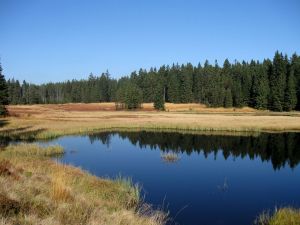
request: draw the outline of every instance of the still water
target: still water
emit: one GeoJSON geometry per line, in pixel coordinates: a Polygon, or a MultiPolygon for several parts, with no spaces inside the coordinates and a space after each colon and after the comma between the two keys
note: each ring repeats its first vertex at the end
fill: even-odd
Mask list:
{"type": "Polygon", "coordinates": [[[146,202],[150,203],[155,207],[162,207],[170,212],[171,219],[170,224],[194,225],[243,225],[252,224],[256,216],[264,210],[272,210],[276,207],[287,206],[300,207],[300,201],[300,133],[268,134],[264,133],[254,136],[197,135],[193,134],[142,132],[109,132],[83,136],[67,136],[48,142],[50,144],[61,144],[67,152],[60,160],[65,163],[78,166],[98,176],[113,177],[120,175],[127,177],[131,177],[133,181],[142,185],[142,190],[146,202]],[[167,162],[161,157],[168,152],[176,153],[177,159],[173,162],[167,162]]]}

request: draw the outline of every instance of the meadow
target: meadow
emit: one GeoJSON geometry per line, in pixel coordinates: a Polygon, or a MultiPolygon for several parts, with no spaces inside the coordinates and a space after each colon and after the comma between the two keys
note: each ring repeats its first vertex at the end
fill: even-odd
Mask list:
{"type": "Polygon", "coordinates": [[[33,138],[42,139],[53,138],[64,135],[86,133],[97,131],[113,129],[140,130],[162,130],[186,132],[228,132],[232,133],[241,132],[278,132],[291,131],[296,132],[300,131],[300,112],[279,113],[255,110],[251,108],[208,108],[202,105],[196,104],[166,104],[166,111],[162,112],[153,110],[153,104],[144,104],[143,109],[135,111],[116,111],[114,103],[93,103],[91,104],[73,104],[51,105],[27,105],[7,106],[10,116],[1,119],[0,126],[0,134],[4,136],[24,138],[33,138]]]}
{"type": "MultiPolygon", "coordinates": [[[[64,152],[60,146],[51,146],[44,149],[38,146],[30,144],[14,146],[8,145],[0,153],[0,201],[1,215],[0,224],[132,224],[165,224],[168,215],[161,211],[153,209],[142,201],[139,191],[139,187],[133,184],[127,179],[112,180],[95,177],[75,167],[59,164],[48,157],[57,157],[64,152]]],[[[300,132],[300,112],[277,113],[268,111],[260,111],[250,108],[208,108],[203,105],[195,104],[166,104],[166,112],[155,111],[152,104],[143,104],[142,110],[130,111],[116,111],[114,103],[93,103],[91,104],[31,105],[14,105],[8,106],[8,111],[10,116],[0,119],[0,135],[15,140],[29,139],[33,140],[55,138],[63,135],[92,133],[96,131],[119,130],[145,130],[187,132],[199,133],[204,132],[229,132],[233,134],[267,132],[300,132]]],[[[299,211],[292,209],[281,209],[273,215],[262,214],[257,220],[257,224],[284,224],[275,221],[291,221],[298,225],[299,211]]],[[[161,156],[170,161],[176,161],[172,155],[161,156]]]]}

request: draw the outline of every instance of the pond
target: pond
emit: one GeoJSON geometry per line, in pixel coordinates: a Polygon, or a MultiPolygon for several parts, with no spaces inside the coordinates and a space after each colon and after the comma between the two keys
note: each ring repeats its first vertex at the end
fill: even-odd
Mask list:
{"type": "Polygon", "coordinates": [[[147,203],[151,203],[155,207],[161,207],[165,210],[170,210],[171,224],[192,225],[196,224],[211,225],[242,225],[252,224],[258,214],[265,210],[272,210],[276,207],[287,206],[300,207],[300,169],[298,165],[300,161],[300,133],[289,133],[273,134],[263,133],[252,136],[242,136],[197,134],[184,134],[169,132],[143,132],[107,132],[84,136],[68,136],[47,142],[47,144],[61,144],[65,149],[67,153],[58,160],[62,162],[80,167],[98,176],[111,178],[119,176],[131,177],[133,181],[139,183],[142,187],[142,192],[147,203]]]}

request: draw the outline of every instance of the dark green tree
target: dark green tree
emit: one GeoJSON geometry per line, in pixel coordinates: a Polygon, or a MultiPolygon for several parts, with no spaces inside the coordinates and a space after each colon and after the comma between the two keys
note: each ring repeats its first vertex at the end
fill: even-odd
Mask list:
{"type": "Polygon", "coordinates": [[[282,54],[277,51],[275,54],[273,61],[272,73],[269,75],[270,85],[270,99],[269,97],[270,102],[269,102],[271,110],[278,111],[282,111],[283,109],[284,98],[285,94],[286,78],[286,70],[287,64],[282,54]]]}
{"type": "Polygon", "coordinates": [[[256,68],[256,73],[253,79],[252,92],[252,101],[253,105],[252,106],[257,109],[267,109],[268,104],[269,88],[269,84],[267,72],[268,70],[268,62],[264,62],[264,65],[258,65],[256,68]]]}
{"type": "Polygon", "coordinates": [[[142,103],[143,101],[142,90],[135,84],[131,82],[128,82],[118,90],[117,95],[117,102],[121,103],[124,107],[126,109],[136,109],[141,108],[142,103]]]}
{"type": "Polygon", "coordinates": [[[180,99],[181,103],[186,103],[193,102],[192,84],[193,74],[193,68],[192,64],[188,63],[186,66],[182,65],[179,77],[180,77],[180,87],[179,91],[180,95],[180,99]]]}
{"type": "Polygon", "coordinates": [[[229,108],[233,106],[233,102],[231,90],[230,89],[226,89],[225,94],[224,102],[224,106],[225,108],[229,108]]]}
{"type": "Polygon", "coordinates": [[[285,94],[284,100],[284,104],[283,106],[285,111],[289,111],[293,110],[296,106],[297,102],[296,87],[295,81],[294,72],[293,66],[289,67],[289,68],[287,80],[285,94]]]}
{"type": "Polygon", "coordinates": [[[2,67],[0,63],[0,115],[2,115],[2,116],[7,114],[7,111],[5,106],[8,104],[8,89],[4,75],[2,73],[2,67]]]}
{"type": "Polygon", "coordinates": [[[296,110],[300,110],[300,56],[296,55],[298,54],[293,54],[292,58],[291,59],[291,66],[294,73],[295,81],[296,85],[296,89],[297,101],[296,110]]]}
{"type": "Polygon", "coordinates": [[[157,86],[155,93],[154,100],[154,108],[157,110],[165,110],[165,89],[163,85],[159,83],[157,86]]]}

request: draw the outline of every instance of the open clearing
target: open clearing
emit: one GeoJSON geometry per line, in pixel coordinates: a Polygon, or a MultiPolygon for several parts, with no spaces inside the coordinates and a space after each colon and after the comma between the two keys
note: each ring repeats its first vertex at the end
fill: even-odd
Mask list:
{"type": "Polygon", "coordinates": [[[37,138],[49,138],[67,134],[72,134],[83,133],[108,129],[142,129],[165,130],[188,131],[198,132],[203,131],[236,132],[256,132],[265,131],[269,132],[288,131],[300,131],[300,112],[278,113],[266,111],[259,111],[249,108],[236,109],[210,108],[197,104],[166,104],[166,112],[158,112],[153,110],[152,104],[144,104],[144,109],[136,111],[115,111],[114,107],[114,103],[94,103],[92,104],[71,104],[49,105],[25,105],[9,106],[8,109],[11,117],[1,119],[0,128],[0,133],[10,135],[8,136],[32,133],[37,138]]]}

